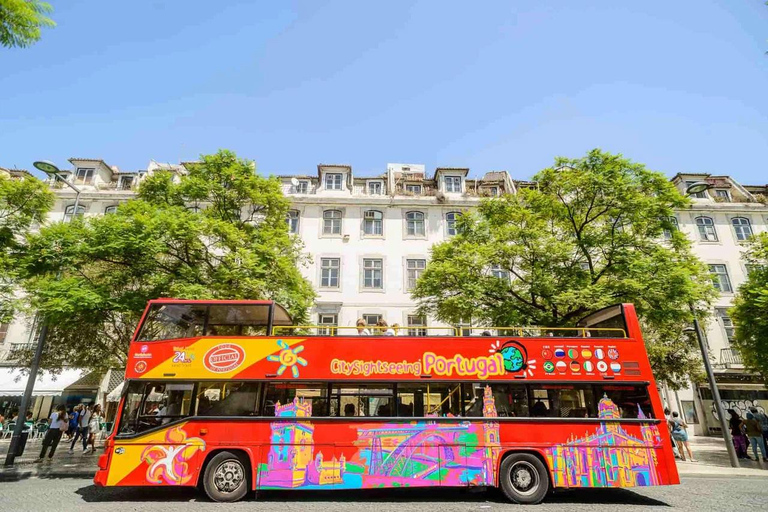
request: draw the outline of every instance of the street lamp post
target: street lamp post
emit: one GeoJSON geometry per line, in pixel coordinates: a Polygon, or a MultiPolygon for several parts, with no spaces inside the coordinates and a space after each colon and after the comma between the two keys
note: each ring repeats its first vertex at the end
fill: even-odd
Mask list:
{"type": "MultiPolygon", "coordinates": [[[[25,423],[26,412],[29,408],[43,350],[48,330],[48,326],[47,321],[43,317],[42,325],[33,359],[31,365],[24,393],[21,402],[19,412],[7,453],[4,466],[12,466],[14,463],[18,446],[20,442],[25,423]]],[[[60,171],[56,165],[48,161],[36,161],[33,165],[38,169],[44,172],[48,175],[60,180],[69,187],[76,192],[73,214],[70,218],[70,222],[77,214],[81,190],[66,180],[60,175],[60,171]]]]}
{"type": "MultiPolygon", "coordinates": [[[[709,354],[695,309],[694,304],[690,302],[689,306],[693,319],[693,329],[695,333],[702,356],[705,370],[714,404],[729,457],[731,466],[736,468],[740,467],[737,455],[732,440],[726,419],[716,381],[709,358],[709,354]]],[[[686,196],[703,192],[712,188],[711,184],[704,182],[697,182],[690,185],[686,188],[686,196]]]]}

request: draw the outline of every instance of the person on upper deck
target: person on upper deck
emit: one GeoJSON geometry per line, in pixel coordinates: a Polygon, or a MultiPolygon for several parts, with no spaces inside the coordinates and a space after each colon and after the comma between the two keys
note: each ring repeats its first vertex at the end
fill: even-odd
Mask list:
{"type": "Polygon", "coordinates": [[[366,336],[371,334],[370,330],[367,327],[366,321],[362,318],[359,318],[356,323],[357,331],[356,331],[358,336],[366,336]]]}

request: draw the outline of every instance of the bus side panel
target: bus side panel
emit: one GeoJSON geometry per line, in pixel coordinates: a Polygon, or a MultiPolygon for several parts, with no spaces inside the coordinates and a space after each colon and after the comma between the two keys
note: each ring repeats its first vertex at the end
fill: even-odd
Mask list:
{"type": "Polygon", "coordinates": [[[196,485],[198,473],[207,447],[204,440],[191,434],[191,423],[181,423],[132,439],[116,439],[110,449],[111,454],[106,481],[106,486],[151,486],[158,485],[191,486],[196,485]]]}

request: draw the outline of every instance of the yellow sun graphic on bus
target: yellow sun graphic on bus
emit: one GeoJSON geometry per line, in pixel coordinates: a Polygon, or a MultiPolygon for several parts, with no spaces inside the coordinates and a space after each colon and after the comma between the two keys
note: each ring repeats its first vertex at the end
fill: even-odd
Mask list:
{"type": "Polygon", "coordinates": [[[281,363],[277,370],[277,375],[279,376],[283,374],[287,368],[291,368],[291,371],[294,378],[299,378],[299,369],[297,365],[306,366],[308,362],[303,358],[297,355],[304,350],[303,345],[292,348],[282,340],[277,340],[277,344],[281,351],[276,355],[268,355],[266,360],[281,363]]]}

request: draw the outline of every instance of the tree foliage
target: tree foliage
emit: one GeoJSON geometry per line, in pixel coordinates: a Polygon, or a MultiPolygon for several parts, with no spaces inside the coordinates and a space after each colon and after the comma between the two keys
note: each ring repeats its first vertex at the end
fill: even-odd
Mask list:
{"type": "Polygon", "coordinates": [[[45,184],[33,177],[19,178],[11,178],[4,173],[0,173],[0,323],[9,322],[17,305],[17,285],[19,268],[16,261],[18,254],[22,247],[23,237],[33,223],[40,223],[53,205],[53,195],[45,184]]]}
{"type": "Polygon", "coordinates": [[[589,313],[620,301],[634,303],[644,325],[649,355],[658,378],[677,385],[697,370],[698,360],[690,339],[681,332],[692,319],[688,303],[696,303],[703,314],[713,297],[713,286],[705,268],[690,250],[689,242],[669,220],[675,209],[687,206],[687,201],[665,177],[619,155],[593,150],[581,159],[557,158],[554,167],[542,170],[534,178],[535,188],[521,188],[518,193],[484,201],[475,212],[466,213],[458,222],[458,235],[433,247],[431,260],[412,293],[422,312],[451,323],[470,320],[479,325],[521,325],[568,326],[589,313]],[[496,277],[508,274],[510,280],[496,277]],[[664,240],[665,229],[671,238],[664,240]]]}
{"type": "Polygon", "coordinates": [[[202,156],[200,163],[190,165],[188,174],[179,178],[169,172],[157,172],[143,181],[135,199],[119,206],[116,213],[69,223],[55,223],[29,236],[26,260],[26,285],[32,309],[39,311],[49,322],[49,336],[44,358],[44,367],[55,368],[65,363],[91,369],[100,369],[124,363],[130,336],[148,299],[160,297],[237,299],[273,299],[282,304],[299,321],[304,320],[314,297],[311,285],[300,275],[299,266],[304,262],[300,242],[288,233],[286,218],[289,202],[282,194],[279,179],[258,176],[251,162],[240,160],[231,152],[221,151],[214,155],[202,156]]]}
{"type": "Polygon", "coordinates": [[[0,44],[7,47],[26,47],[36,42],[40,39],[42,27],[54,27],[55,23],[47,15],[53,10],[50,4],[36,0],[0,0],[0,44]]]}
{"type": "Polygon", "coordinates": [[[746,366],[762,375],[764,379],[768,380],[768,233],[762,233],[750,239],[745,257],[750,269],[746,282],[740,286],[732,308],[730,314],[736,326],[736,336],[733,344],[740,352],[746,366]]]}

